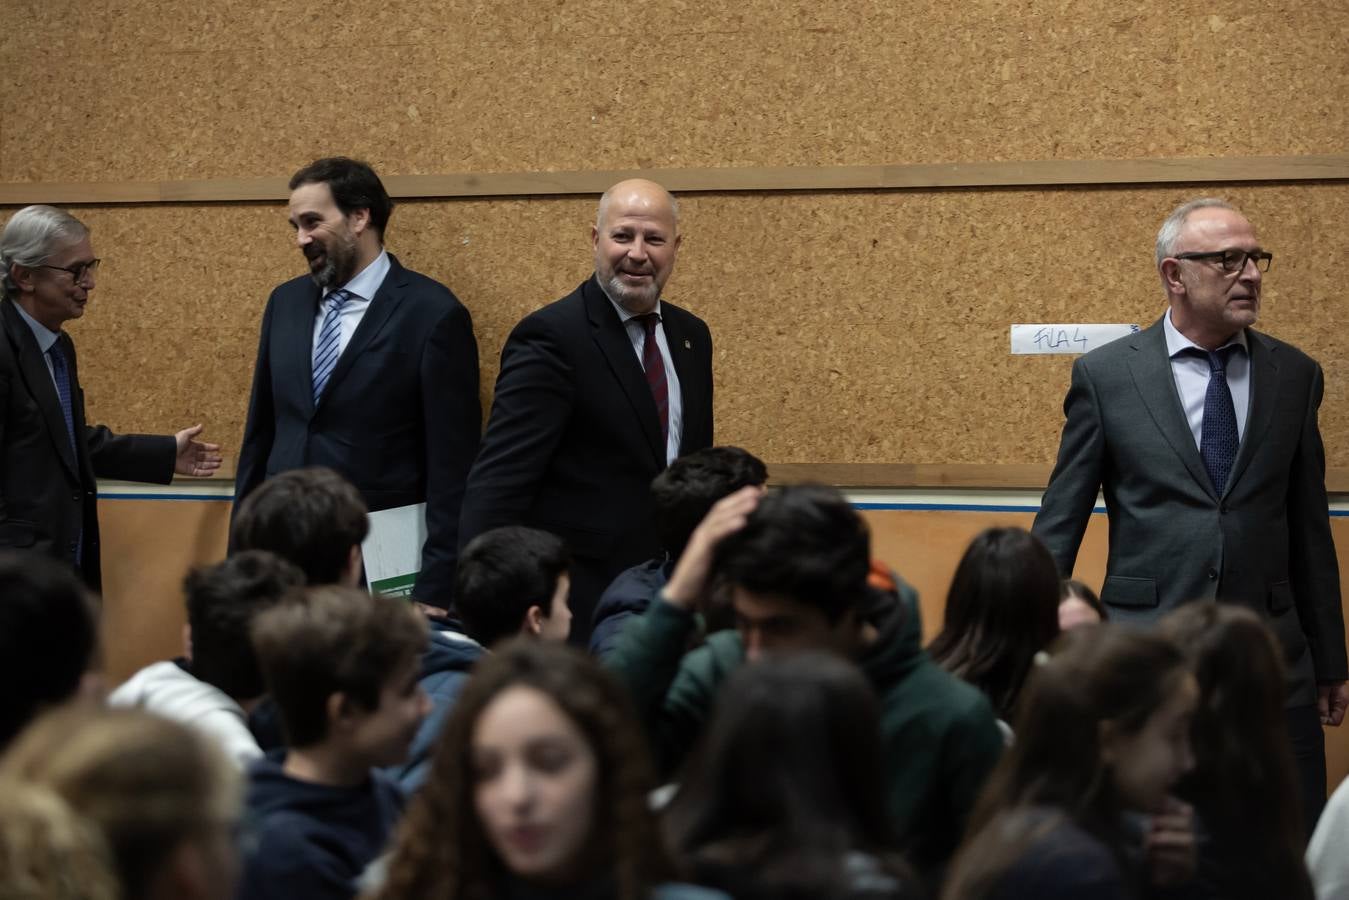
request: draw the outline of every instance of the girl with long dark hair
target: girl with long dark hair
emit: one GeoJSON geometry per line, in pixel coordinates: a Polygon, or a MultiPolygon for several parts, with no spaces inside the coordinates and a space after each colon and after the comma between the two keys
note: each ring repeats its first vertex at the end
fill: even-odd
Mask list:
{"type": "Polygon", "coordinates": [[[1042,542],[1023,528],[989,528],[974,538],[959,563],[948,592],[942,630],[927,649],[936,664],[983,691],[1004,723],[1014,718],[1018,698],[1035,655],[1046,648],[1059,633],[1058,612],[1060,585],[1055,562],[1042,542]]]}
{"type": "Polygon", "coordinates": [[[1134,897],[1143,889],[1142,844],[1129,825],[1129,813],[1165,817],[1177,802],[1170,796],[1175,783],[1193,766],[1188,733],[1200,691],[1179,647],[1162,635],[1106,624],[1065,634],[1051,656],[1038,664],[1028,681],[1016,727],[1016,740],[995,770],[971,820],[970,835],[955,862],[943,893],[945,900],[1104,898],[1134,897]]]}
{"type": "Polygon", "coordinates": [[[883,900],[914,895],[904,890],[908,872],[894,848],[879,787],[884,780],[877,702],[865,677],[850,663],[833,655],[810,653],[756,663],[742,668],[727,682],[703,740],[666,815],[665,826],[673,850],[693,881],[723,890],[740,900],[883,900]]]}
{"type": "Polygon", "coordinates": [[[1283,708],[1286,681],[1278,642],[1252,610],[1213,603],[1191,603],[1163,618],[1160,629],[1184,648],[1199,682],[1200,700],[1191,731],[1196,767],[1178,786],[1179,795],[1194,805],[1201,827],[1199,881],[1205,895],[1236,900],[1279,897],[1283,900],[1311,900],[1313,891],[1301,851],[1305,843],[1297,783],[1283,708]]]}

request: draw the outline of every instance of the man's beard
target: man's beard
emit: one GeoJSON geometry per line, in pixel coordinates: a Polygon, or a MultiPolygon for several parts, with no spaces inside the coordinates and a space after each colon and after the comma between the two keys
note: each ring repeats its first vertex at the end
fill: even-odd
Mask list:
{"type": "Polygon", "coordinates": [[[311,277],[320,288],[325,290],[334,289],[348,282],[355,275],[356,254],[355,241],[335,237],[330,247],[326,248],[324,264],[317,270],[311,269],[311,277]]]}
{"type": "Polygon", "coordinates": [[[660,295],[660,288],[653,280],[648,287],[633,287],[624,283],[616,270],[607,279],[600,282],[607,296],[628,311],[640,314],[652,311],[660,295]]]}

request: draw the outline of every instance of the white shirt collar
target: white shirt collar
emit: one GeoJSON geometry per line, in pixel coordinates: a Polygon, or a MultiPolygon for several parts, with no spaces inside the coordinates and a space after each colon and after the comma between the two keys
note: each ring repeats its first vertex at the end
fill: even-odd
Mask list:
{"type": "MultiPolygon", "coordinates": [[[[1173,358],[1186,349],[1194,348],[1206,353],[1208,352],[1185,336],[1175,327],[1172,321],[1171,309],[1168,307],[1163,324],[1169,358],[1173,358]]],[[[1222,346],[1239,346],[1249,353],[1245,329],[1240,329],[1233,338],[1222,346]]]]}
{"type": "MultiPolygon", "coordinates": [[[[372,300],[382,284],[391,268],[389,256],[386,250],[382,249],[379,255],[367,266],[340,288],[357,298],[368,301],[372,300]]],[[[326,298],[332,289],[324,291],[323,297],[326,298]]]]}

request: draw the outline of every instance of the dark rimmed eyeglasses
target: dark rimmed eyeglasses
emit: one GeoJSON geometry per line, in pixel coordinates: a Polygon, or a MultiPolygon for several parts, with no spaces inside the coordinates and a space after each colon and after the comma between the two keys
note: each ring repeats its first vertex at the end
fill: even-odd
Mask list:
{"type": "Polygon", "coordinates": [[[1225,273],[1234,274],[1244,270],[1247,259],[1252,260],[1260,272],[1267,272],[1271,265],[1272,253],[1260,250],[1248,251],[1236,248],[1232,248],[1223,251],[1203,252],[1191,252],[1176,254],[1173,258],[1183,260],[1209,260],[1218,262],[1225,273]]]}
{"type": "Polygon", "coordinates": [[[64,267],[42,264],[33,267],[38,268],[44,268],[69,273],[76,283],[83,281],[87,277],[96,273],[101,263],[100,259],[96,258],[87,262],[68,267],[64,267]]]}

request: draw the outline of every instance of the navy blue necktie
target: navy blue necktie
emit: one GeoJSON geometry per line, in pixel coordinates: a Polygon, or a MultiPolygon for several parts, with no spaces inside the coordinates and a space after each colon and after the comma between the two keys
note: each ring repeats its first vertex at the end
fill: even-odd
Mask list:
{"type": "Polygon", "coordinates": [[[72,451],[77,457],[73,419],[72,393],[67,362],[58,340],[47,351],[51,361],[53,374],[72,451]]]}
{"type": "MultiPolygon", "coordinates": [[[[58,340],[46,351],[52,363],[52,370],[72,452],[78,470],[79,458],[74,427],[71,382],[66,358],[58,340]]],[[[76,537],[75,558],[77,565],[82,559],[82,525],[76,537]]]]}
{"type": "Polygon", "coordinates": [[[1238,347],[1234,345],[1214,351],[1197,351],[1205,356],[1210,366],[1210,377],[1206,393],[1201,430],[1200,453],[1216,494],[1222,496],[1239,448],[1239,436],[1235,409],[1226,376],[1226,368],[1232,354],[1238,347]]]}

